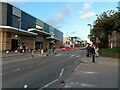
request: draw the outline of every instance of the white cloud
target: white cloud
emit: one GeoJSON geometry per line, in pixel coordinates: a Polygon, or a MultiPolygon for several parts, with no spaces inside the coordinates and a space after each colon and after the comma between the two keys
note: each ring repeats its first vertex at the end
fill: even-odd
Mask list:
{"type": "Polygon", "coordinates": [[[81,14],[84,12],[80,11],[77,13],[81,14]]]}
{"type": "Polygon", "coordinates": [[[65,18],[69,18],[68,17],[71,13],[71,8],[69,7],[65,7],[63,8],[57,13],[55,14],[57,15],[53,16],[55,17],[47,21],[47,23],[55,27],[58,27],[56,26],[62,23],[67,19],[65,18]]]}
{"type": "Polygon", "coordinates": [[[96,15],[95,14],[93,11],[89,11],[91,12],[88,12],[84,14],[83,13],[80,17],[80,19],[87,19],[96,15]]]}
{"type": "Polygon", "coordinates": [[[83,6],[83,9],[89,9],[91,7],[89,3],[85,3],[83,6]]]}

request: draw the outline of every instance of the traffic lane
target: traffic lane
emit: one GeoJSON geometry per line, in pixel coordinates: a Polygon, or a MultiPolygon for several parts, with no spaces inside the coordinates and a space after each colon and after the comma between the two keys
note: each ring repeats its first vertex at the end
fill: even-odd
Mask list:
{"type": "MultiPolygon", "coordinates": [[[[28,66],[31,66],[31,65],[33,66],[37,64],[42,63],[42,62],[47,61],[50,63],[50,62],[53,63],[49,60],[49,58],[53,58],[57,56],[63,56],[62,58],[64,58],[64,56],[67,56],[67,55],[73,55],[74,56],[76,54],[78,55],[78,58],[80,54],[79,54],[80,51],[61,52],[61,53],[53,55],[53,54],[45,57],[41,57],[41,58],[35,58],[35,59],[26,60],[26,61],[14,62],[14,63],[7,63],[7,64],[4,64],[2,65],[2,71],[3,71],[3,73],[6,73],[6,72],[16,71],[16,70],[23,69],[23,68],[27,68],[28,66]]],[[[52,59],[55,60],[55,59],[52,59]]],[[[59,58],[59,57],[58,57],[59,58]]],[[[61,57],[60,57],[61,58],[61,57]]]]}
{"type": "MultiPolygon", "coordinates": [[[[42,57],[40,58],[36,58],[23,61],[15,62],[7,63],[2,65],[2,72],[4,73],[12,71],[19,69],[27,68],[29,66],[33,66],[37,64],[39,64],[49,59],[46,57],[42,57]]],[[[52,56],[50,57],[49,55],[49,58],[54,57],[52,56]]]]}
{"type": "Polygon", "coordinates": [[[46,83],[48,79],[49,80],[50,80],[48,76],[52,77],[50,78],[55,78],[56,76],[54,75],[57,75],[58,78],[58,71],[60,74],[61,69],[66,66],[66,64],[67,62],[67,65],[75,63],[74,62],[73,58],[74,59],[75,58],[68,57],[70,58],[66,57],[66,59],[62,56],[59,57],[62,57],[58,59],[58,57],[54,58],[54,59],[58,61],[62,61],[64,63],[58,63],[60,62],[56,63],[52,62],[51,64],[49,63],[44,63],[44,65],[37,66],[30,68],[29,68],[25,70],[17,70],[19,71],[9,73],[5,75],[3,75],[3,87],[23,87],[23,86],[25,83],[26,80],[28,84],[32,87],[32,86],[35,87],[35,85],[42,86],[37,84],[32,83],[32,85],[28,83],[30,83],[34,81],[37,83],[38,82],[43,84],[45,80],[46,83]],[[42,75],[43,76],[45,76],[44,80],[43,78],[42,75]],[[63,60],[62,60],[63,58],[65,59],[63,60]],[[70,62],[71,60],[72,62],[72,63],[70,62]],[[58,66],[61,65],[60,67],[58,66]],[[42,82],[39,81],[41,80],[42,82]],[[66,61],[66,63],[64,62],[66,61]],[[52,73],[56,73],[54,74],[52,73]],[[53,77],[51,76],[53,75],[53,77]]]}

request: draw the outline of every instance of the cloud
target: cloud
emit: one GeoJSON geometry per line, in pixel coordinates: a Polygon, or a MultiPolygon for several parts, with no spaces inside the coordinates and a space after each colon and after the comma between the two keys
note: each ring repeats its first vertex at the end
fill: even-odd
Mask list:
{"type": "Polygon", "coordinates": [[[81,14],[84,12],[80,11],[77,13],[81,14]]]}
{"type": "Polygon", "coordinates": [[[62,8],[57,14],[56,12],[56,16],[55,14],[54,18],[51,19],[47,21],[47,23],[55,27],[57,27],[57,26],[65,21],[71,13],[71,8],[67,6],[67,7],[62,8]]]}
{"type": "Polygon", "coordinates": [[[80,19],[87,19],[96,15],[95,14],[93,11],[89,11],[91,12],[88,12],[84,14],[83,13],[80,17],[80,19]]]}
{"type": "Polygon", "coordinates": [[[87,9],[91,8],[90,4],[89,3],[85,3],[83,6],[83,9],[87,9]]]}

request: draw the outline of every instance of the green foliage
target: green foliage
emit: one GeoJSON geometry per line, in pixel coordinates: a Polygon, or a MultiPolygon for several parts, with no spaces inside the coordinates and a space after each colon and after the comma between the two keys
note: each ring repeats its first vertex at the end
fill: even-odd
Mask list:
{"type": "Polygon", "coordinates": [[[116,48],[110,49],[112,48],[104,48],[100,50],[102,54],[110,54],[115,55],[116,54],[120,54],[120,49],[116,48]]]}
{"type": "Polygon", "coordinates": [[[89,37],[91,41],[95,43],[95,39],[98,38],[101,42],[101,44],[103,44],[107,42],[108,42],[108,36],[111,35],[112,32],[115,31],[120,32],[120,12],[116,12],[112,10],[108,10],[107,12],[104,12],[98,16],[96,21],[94,22],[93,29],[92,29],[90,34],[89,37]],[[94,39],[93,37],[94,35],[94,39]]]}

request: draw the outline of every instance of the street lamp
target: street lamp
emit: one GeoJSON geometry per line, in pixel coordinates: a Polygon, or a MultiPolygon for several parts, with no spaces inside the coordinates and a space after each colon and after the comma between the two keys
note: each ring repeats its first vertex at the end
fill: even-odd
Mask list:
{"type": "Polygon", "coordinates": [[[20,53],[20,39],[19,30],[21,22],[21,19],[18,19],[18,53],[20,53]]]}
{"type": "Polygon", "coordinates": [[[91,34],[92,25],[90,24],[87,25],[90,26],[90,32],[91,34]]]}

